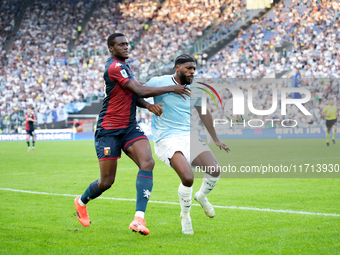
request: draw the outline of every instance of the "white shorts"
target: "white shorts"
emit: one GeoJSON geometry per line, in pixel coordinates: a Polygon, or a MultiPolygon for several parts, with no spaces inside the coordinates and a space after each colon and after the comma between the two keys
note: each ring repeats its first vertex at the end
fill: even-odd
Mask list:
{"type": "Polygon", "coordinates": [[[191,164],[194,159],[203,152],[207,151],[211,151],[209,147],[200,137],[195,135],[193,139],[191,146],[190,144],[190,135],[184,136],[165,138],[154,144],[155,152],[156,156],[162,161],[166,163],[171,168],[170,160],[173,156],[175,152],[180,151],[186,158],[189,165],[192,166],[191,164]],[[192,147],[191,150],[191,156],[190,153],[190,147],[192,147]],[[192,156],[192,159],[189,157],[192,156]]]}

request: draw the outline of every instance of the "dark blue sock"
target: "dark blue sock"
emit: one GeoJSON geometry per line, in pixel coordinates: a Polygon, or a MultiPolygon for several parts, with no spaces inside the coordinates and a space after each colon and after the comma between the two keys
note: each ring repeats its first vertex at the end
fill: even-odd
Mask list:
{"type": "Polygon", "coordinates": [[[28,140],[27,144],[29,148],[30,146],[30,142],[28,140]]]}
{"type": "Polygon", "coordinates": [[[141,211],[145,212],[148,200],[149,200],[151,193],[153,185],[153,173],[154,172],[150,171],[139,170],[136,181],[137,196],[136,207],[136,211],[141,211]]]}
{"type": "Polygon", "coordinates": [[[85,204],[86,204],[91,200],[96,198],[102,194],[102,191],[98,188],[97,183],[98,180],[95,181],[89,185],[89,186],[85,191],[83,195],[81,197],[81,201],[85,204]]]}
{"type": "Polygon", "coordinates": [[[34,148],[35,144],[35,141],[32,141],[32,145],[34,148]]]}

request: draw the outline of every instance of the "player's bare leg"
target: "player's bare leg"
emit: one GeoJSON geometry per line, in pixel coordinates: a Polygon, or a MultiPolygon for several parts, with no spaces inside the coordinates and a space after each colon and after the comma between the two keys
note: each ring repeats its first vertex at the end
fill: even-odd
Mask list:
{"type": "Polygon", "coordinates": [[[190,211],[192,202],[192,188],[194,180],[194,176],[190,166],[182,153],[178,151],[179,152],[175,152],[170,161],[171,165],[174,169],[180,178],[181,179],[181,183],[178,190],[178,194],[181,207],[181,213],[182,221],[181,219],[182,229],[182,234],[195,234],[192,227],[192,223],[190,215],[190,211]]]}
{"type": "Polygon", "coordinates": [[[192,165],[197,166],[204,167],[204,169],[210,169],[211,172],[205,173],[201,187],[199,191],[195,195],[195,200],[200,203],[206,215],[211,218],[215,216],[215,212],[212,205],[211,205],[206,197],[214,188],[220,176],[220,171],[218,163],[211,151],[202,152],[198,157],[193,160],[192,165]],[[214,168],[211,167],[214,166],[214,168]]]}
{"type": "Polygon", "coordinates": [[[137,175],[136,184],[137,196],[135,217],[128,228],[143,235],[148,235],[149,231],[146,227],[144,216],[148,201],[150,197],[153,185],[153,175],[152,171],[155,163],[152,157],[151,147],[149,141],[146,139],[141,139],[132,144],[126,151],[126,155],[130,157],[136,164],[139,168],[139,171],[137,175]]]}
{"type": "Polygon", "coordinates": [[[97,180],[91,183],[82,196],[77,197],[74,201],[75,207],[76,207],[77,217],[79,221],[82,225],[86,227],[90,225],[90,221],[88,216],[86,204],[91,200],[96,198],[101,195],[101,194],[112,186],[115,180],[117,165],[117,159],[113,159],[109,160],[103,160],[99,162],[100,170],[100,179],[97,180]]]}
{"type": "Polygon", "coordinates": [[[327,128],[326,139],[327,146],[329,146],[329,140],[331,128],[327,128]]]}
{"type": "Polygon", "coordinates": [[[35,135],[32,135],[32,151],[34,151],[35,147],[35,135]]]}
{"type": "Polygon", "coordinates": [[[110,188],[114,183],[116,174],[117,166],[118,164],[117,159],[113,159],[111,160],[103,160],[99,162],[100,170],[100,179],[98,179],[97,184],[99,189],[103,192],[110,188]]]}
{"type": "Polygon", "coordinates": [[[30,146],[29,134],[26,134],[26,140],[28,147],[28,151],[27,149],[28,153],[31,149],[30,146]]]}
{"type": "Polygon", "coordinates": [[[337,133],[337,125],[333,125],[333,134],[332,141],[334,145],[335,143],[335,137],[337,133]]]}

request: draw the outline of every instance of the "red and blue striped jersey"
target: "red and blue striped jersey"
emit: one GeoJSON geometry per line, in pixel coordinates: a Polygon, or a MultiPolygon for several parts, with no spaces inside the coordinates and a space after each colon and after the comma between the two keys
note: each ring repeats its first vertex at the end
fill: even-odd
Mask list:
{"type": "Polygon", "coordinates": [[[25,118],[26,122],[25,130],[29,131],[33,131],[34,130],[34,126],[33,121],[29,121],[28,118],[30,118],[34,120],[36,119],[34,114],[29,114],[31,115],[25,114],[25,118]]]}
{"type": "Polygon", "coordinates": [[[136,123],[136,103],[137,97],[133,93],[126,89],[126,85],[134,79],[134,75],[127,63],[117,60],[110,56],[106,62],[104,75],[105,85],[104,89],[105,95],[103,102],[103,106],[99,115],[97,126],[98,129],[105,133],[110,133],[115,130],[125,128],[136,123]]]}

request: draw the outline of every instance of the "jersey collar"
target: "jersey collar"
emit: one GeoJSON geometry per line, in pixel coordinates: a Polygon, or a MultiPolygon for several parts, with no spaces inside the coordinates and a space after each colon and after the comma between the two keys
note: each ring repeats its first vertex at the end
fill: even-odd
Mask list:
{"type": "MultiPolygon", "coordinates": [[[[180,84],[175,80],[174,76],[173,75],[171,78],[176,85],[180,84]]],[[[187,87],[185,86],[190,86],[190,84],[188,84],[183,86],[187,87]]]]}
{"type": "Polygon", "coordinates": [[[115,61],[121,62],[121,63],[125,64],[127,63],[116,59],[111,56],[111,58],[115,61]]]}

